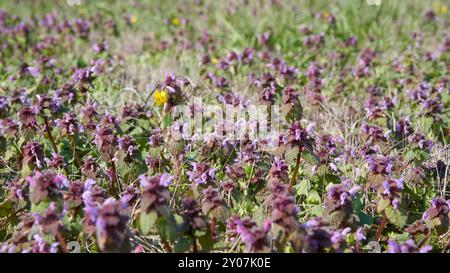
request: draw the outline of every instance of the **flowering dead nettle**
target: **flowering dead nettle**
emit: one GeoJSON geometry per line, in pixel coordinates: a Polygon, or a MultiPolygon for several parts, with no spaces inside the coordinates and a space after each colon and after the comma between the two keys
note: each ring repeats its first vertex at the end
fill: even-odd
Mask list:
{"type": "Polygon", "coordinates": [[[204,231],[207,227],[207,223],[204,215],[203,214],[201,209],[198,204],[194,199],[188,197],[183,199],[182,207],[181,211],[181,215],[183,218],[184,223],[188,228],[188,233],[194,235],[196,231],[204,231]]]}
{"type": "Polygon", "coordinates": [[[280,158],[275,157],[275,160],[270,169],[269,172],[268,180],[269,182],[273,180],[277,181],[277,180],[285,182],[287,182],[289,178],[288,168],[289,168],[288,164],[283,160],[278,159],[280,158]]]}
{"type": "Polygon", "coordinates": [[[128,136],[126,136],[122,138],[118,138],[118,146],[121,151],[124,152],[125,156],[125,158],[124,160],[129,163],[133,162],[133,158],[138,149],[136,145],[135,141],[132,137],[128,136]]]}
{"type": "Polygon", "coordinates": [[[95,207],[99,205],[106,199],[106,195],[104,190],[98,185],[97,185],[96,181],[91,179],[87,179],[84,183],[83,188],[84,191],[82,195],[83,202],[86,208],[95,207]]]}
{"type": "Polygon", "coordinates": [[[33,108],[29,107],[25,107],[21,109],[18,114],[19,118],[19,124],[22,129],[36,129],[37,125],[36,116],[36,112],[33,108]]]}
{"type": "Polygon", "coordinates": [[[81,173],[88,178],[96,178],[99,170],[99,167],[95,159],[91,156],[88,156],[83,160],[84,162],[80,169],[81,169],[81,173]]]}
{"type": "Polygon", "coordinates": [[[271,194],[268,200],[269,205],[272,209],[271,218],[271,222],[279,225],[284,228],[285,232],[289,232],[300,228],[300,224],[297,219],[297,215],[300,211],[300,208],[296,205],[294,196],[288,194],[286,185],[280,183],[276,181],[273,181],[270,187],[271,194]]]}
{"type": "Polygon", "coordinates": [[[3,135],[8,138],[14,138],[19,131],[19,126],[13,119],[7,118],[5,119],[0,120],[0,128],[3,135]]]}
{"type": "Polygon", "coordinates": [[[434,198],[431,203],[431,207],[424,213],[422,218],[430,229],[435,229],[438,234],[443,234],[447,232],[449,228],[450,222],[449,224],[450,201],[446,201],[440,198],[434,198]]]}
{"type": "Polygon", "coordinates": [[[197,185],[206,184],[214,184],[215,182],[215,175],[216,169],[212,167],[211,167],[206,163],[194,163],[196,162],[192,163],[192,170],[187,172],[187,174],[189,178],[189,180],[197,185]]]}
{"type": "Polygon", "coordinates": [[[27,180],[29,183],[31,196],[30,197],[31,202],[36,204],[48,198],[55,199],[61,194],[60,190],[64,187],[68,187],[68,181],[65,176],[56,174],[50,171],[46,171],[42,172],[36,171],[33,175],[28,177],[27,180]]]}
{"type": "Polygon", "coordinates": [[[114,158],[115,153],[117,148],[117,137],[114,133],[114,129],[117,127],[116,121],[114,117],[110,115],[105,115],[101,122],[96,127],[94,143],[96,144],[99,150],[101,155],[101,159],[107,162],[114,158]]]}
{"type": "Polygon", "coordinates": [[[60,129],[63,134],[71,135],[78,134],[78,133],[83,131],[83,127],[82,125],[78,123],[78,119],[75,113],[65,113],[61,119],[59,119],[55,120],[56,126],[60,129]]]}
{"type": "Polygon", "coordinates": [[[167,187],[173,182],[173,176],[165,174],[149,177],[142,175],[139,177],[142,189],[141,202],[140,206],[141,210],[147,213],[155,211],[162,215],[166,214],[166,212],[170,196],[170,192],[167,187]]]}
{"type": "Polygon", "coordinates": [[[51,202],[49,206],[43,215],[36,213],[34,214],[35,220],[36,223],[40,226],[44,233],[49,234],[56,236],[62,224],[62,214],[57,211],[56,203],[52,202],[51,202]]]}
{"type": "Polygon", "coordinates": [[[269,252],[270,250],[267,240],[267,235],[271,228],[271,224],[270,221],[264,221],[263,226],[259,228],[256,223],[252,219],[248,218],[241,219],[236,217],[233,222],[230,222],[230,226],[235,230],[235,233],[239,235],[241,239],[246,245],[246,251],[251,252],[269,252]]]}
{"type": "Polygon", "coordinates": [[[36,96],[37,100],[37,101],[34,108],[36,109],[37,113],[41,115],[46,114],[45,112],[47,111],[52,115],[57,114],[61,109],[61,104],[58,98],[54,98],[46,94],[41,94],[36,96]]]}
{"type": "Polygon", "coordinates": [[[380,197],[393,207],[394,209],[398,209],[400,205],[401,201],[402,191],[404,188],[404,181],[402,178],[396,179],[388,178],[387,180],[383,181],[381,187],[379,187],[377,191],[380,197]]]}
{"type": "Polygon", "coordinates": [[[413,240],[410,239],[402,243],[399,243],[394,240],[389,240],[388,244],[388,248],[387,252],[390,253],[427,253],[432,250],[432,247],[428,245],[421,248],[419,248],[413,240]]]}
{"type": "Polygon", "coordinates": [[[394,167],[394,162],[392,158],[388,156],[376,155],[372,156],[368,156],[366,160],[369,164],[369,167],[372,173],[377,174],[385,175],[389,175],[391,174],[394,167]]]}
{"type": "Polygon", "coordinates": [[[223,207],[225,203],[221,195],[220,194],[219,189],[208,186],[208,188],[203,191],[203,195],[204,197],[202,200],[202,210],[205,215],[209,214],[210,212],[223,207]]]}
{"type": "Polygon", "coordinates": [[[80,116],[81,122],[84,127],[89,130],[95,130],[98,120],[97,104],[93,103],[95,104],[88,104],[83,107],[80,111],[80,116]]]}
{"type": "Polygon", "coordinates": [[[83,195],[85,191],[84,186],[84,182],[83,184],[80,180],[76,180],[76,181],[71,182],[67,190],[63,193],[64,199],[65,208],[67,209],[71,209],[79,207],[83,202],[83,195]]]}
{"type": "Polygon", "coordinates": [[[416,132],[408,137],[409,142],[414,145],[417,145],[420,149],[425,150],[431,151],[432,147],[433,149],[434,144],[431,140],[427,139],[429,140],[426,139],[424,134],[419,132],[416,132]]]}
{"type": "Polygon", "coordinates": [[[133,186],[131,184],[121,195],[120,201],[121,209],[132,209],[134,205],[138,202],[140,194],[139,190],[133,186]]]}
{"type": "Polygon", "coordinates": [[[371,141],[372,142],[387,141],[388,137],[389,137],[390,131],[384,131],[383,128],[377,125],[373,124],[363,123],[361,127],[361,131],[367,140],[371,141]]]}
{"type": "Polygon", "coordinates": [[[25,165],[29,165],[34,166],[38,168],[42,167],[44,153],[43,152],[43,145],[35,141],[29,141],[23,148],[22,157],[23,155],[22,164],[25,165]]]}
{"type": "Polygon", "coordinates": [[[120,213],[120,203],[112,198],[107,198],[98,210],[98,216],[96,222],[96,236],[99,247],[102,252],[130,252],[130,246],[128,224],[128,218],[120,213]]]}
{"type": "Polygon", "coordinates": [[[353,211],[352,199],[360,188],[359,186],[352,187],[350,181],[344,180],[342,184],[332,185],[329,190],[326,197],[325,202],[325,210],[329,216],[329,220],[330,224],[340,227],[345,226],[350,218],[353,211]]]}

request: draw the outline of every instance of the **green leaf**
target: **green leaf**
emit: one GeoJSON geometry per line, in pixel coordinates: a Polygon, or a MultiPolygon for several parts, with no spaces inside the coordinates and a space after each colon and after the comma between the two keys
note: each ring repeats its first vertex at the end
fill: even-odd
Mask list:
{"type": "Polygon", "coordinates": [[[416,158],[416,152],[415,154],[414,150],[410,150],[406,152],[405,156],[405,160],[407,161],[411,161],[416,158]]]}
{"type": "Polygon", "coordinates": [[[158,219],[158,215],[157,212],[153,211],[152,211],[148,213],[141,213],[140,216],[140,220],[139,218],[141,232],[146,235],[151,231],[154,226],[157,219],[158,219]]]}
{"type": "Polygon", "coordinates": [[[309,191],[307,200],[309,204],[319,204],[321,200],[320,196],[316,190],[313,190],[309,191]]]}
{"type": "Polygon", "coordinates": [[[398,209],[394,209],[392,206],[388,206],[385,210],[385,212],[386,216],[389,221],[390,222],[400,228],[402,228],[405,224],[406,226],[407,219],[407,215],[402,211],[398,209]]]}
{"type": "Polygon", "coordinates": [[[191,248],[193,244],[193,241],[191,237],[184,237],[177,241],[174,248],[174,252],[177,253],[181,253],[188,252],[191,248]]]}
{"type": "Polygon", "coordinates": [[[211,232],[210,234],[209,230],[207,231],[205,235],[198,238],[198,240],[202,248],[202,251],[207,252],[214,248],[214,242],[212,239],[211,232]]]}
{"type": "Polygon", "coordinates": [[[390,204],[390,200],[382,198],[378,203],[377,210],[378,213],[380,213],[384,211],[390,204]]]}
{"type": "Polygon", "coordinates": [[[171,123],[172,125],[173,120],[171,116],[169,115],[165,115],[162,122],[162,128],[166,128],[170,127],[171,123]]]}
{"type": "Polygon", "coordinates": [[[0,203],[0,218],[7,217],[12,211],[13,207],[13,203],[9,201],[5,201],[5,202],[0,203]]]}
{"type": "Polygon", "coordinates": [[[171,217],[159,217],[157,221],[156,222],[156,227],[162,239],[170,241],[174,241],[176,239],[177,233],[175,218],[171,217]]]}
{"type": "Polygon", "coordinates": [[[39,213],[40,214],[44,214],[45,212],[48,208],[50,204],[50,201],[47,197],[47,200],[42,201],[37,204],[32,204],[31,208],[31,212],[39,213]]]}
{"type": "Polygon", "coordinates": [[[297,188],[296,192],[298,196],[305,195],[307,195],[310,188],[310,184],[309,180],[305,179],[304,179],[300,181],[300,182],[296,188],[297,188]]]}
{"type": "Polygon", "coordinates": [[[331,225],[335,227],[339,227],[346,223],[347,222],[350,215],[349,214],[342,210],[338,210],[331,213],[328,218],[330,225],[331,225]]]}
{"type": "Polygon", "coordinates": [[[318,216],[323,216],[324,214],[324,208],[320,205],[316,205],[318,206],[314,206],[311,210],[311,212],[310,210],[311,215],[318,216]]]}

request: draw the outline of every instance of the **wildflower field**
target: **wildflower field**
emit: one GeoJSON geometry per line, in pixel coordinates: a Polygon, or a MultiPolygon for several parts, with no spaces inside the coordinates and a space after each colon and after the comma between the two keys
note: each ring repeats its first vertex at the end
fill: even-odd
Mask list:
{"type": "Polygon", "coordinates": [[[450,1],[350,0],[335,1],[291,0],[168,0],[164,1],[6,0],[0,2],[0,252],[50,253],[55,252],[266,252],[299,253],[324,252],[449,253],[450,159],[450,1]]]}

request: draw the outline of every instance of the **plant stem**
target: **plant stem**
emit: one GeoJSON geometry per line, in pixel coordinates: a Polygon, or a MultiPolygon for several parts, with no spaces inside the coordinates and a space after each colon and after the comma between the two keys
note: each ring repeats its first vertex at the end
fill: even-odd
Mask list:
{"type": "Polygon", "coordinates": [[[57,230],[56,235],[56,237],[61,246],[62,250],[62,252],[66,253],[67,251],[67,246],[63,237],[59,230],[57,230]]]}
{"type": "Polygon", "coordinates": [[[210,226],[211,236],[213,239],[215,234],[216,218],[214,217],[212,217],[210,226]]]}
{"type": "Polygon", "coordinates": [[[111,187],[109,189],[109,194],[112,195],[115,193],[117,180],[117,172],[115,163],[112,159],[111,161],[112,174],[111,181],[111,187]]]}
{"type": "Polygon", "coordinates": [[[447,244],[444,248],[442,252],[442,253],[446,253],[447,251],[450,247],[450,238],[447,244]]]}
{"type": "Polygon", "coordinates": [[[384,213],[383,218],[378,229],[375,237],[375,241],[378,241],[384,228],[387,223],[387,218],[385,214],[384,213]]]}
{"type": "Polygon", "coordinates": [[[73,156],[75,161],[76,166],[79,168],[81,167],[81,162],[76,151],[76,135],[72,135],[71,139],[71,143],[73,152],[73,156]]]}
{"type": "Polygon", "coordinates": [[[44,124],[47,135],[48,138],[50,142],[54,152],[56,153],[58,152],[57,147],[55,143],[55,141],[51,133],[50,127],[48,123],[48,120],[46,116],[44,116],[44,124]]]}
{"type": "Polygon", "coordinates": [[[196,238],[197,237],[193,236],[193,252],[196,253],[198,252],[197,243],[196,242],[196,238]]]}
{"type": "Polygon", "coordinates": [[[431,235],[432,231],[430,230],[426,236],[418,245],[419,248],[423,246],[426,241],[428,240],[431,235]]]}
{"type": "Polygon", "coordinates": [[[295,184],[299,169],[301,156],[300,150],[297,155],[296,164],[294,168],[293,174],[289,185],[288,190],[287,188],[288,193],[291,193],[292,188],[294,184],[295,184]]]}

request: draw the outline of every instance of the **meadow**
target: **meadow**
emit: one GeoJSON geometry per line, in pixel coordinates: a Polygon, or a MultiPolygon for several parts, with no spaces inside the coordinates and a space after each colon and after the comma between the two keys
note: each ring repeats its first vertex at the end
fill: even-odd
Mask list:
{"type": "Polygon", "coordinates": [[[113,252],[153,253],[158,252],[261,252],[306,253],[318,252],[449,253],[450,159],[450,1],[350,0],[346,1],[304,0],[180,0],[68,1],[18,0],[0,2],[0,253],[113,252]]]}

